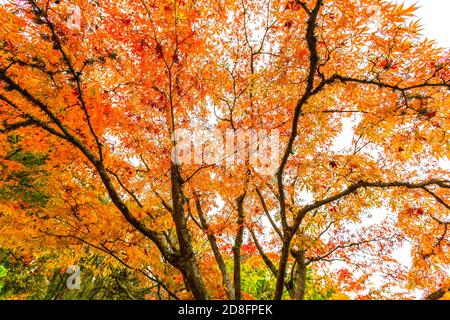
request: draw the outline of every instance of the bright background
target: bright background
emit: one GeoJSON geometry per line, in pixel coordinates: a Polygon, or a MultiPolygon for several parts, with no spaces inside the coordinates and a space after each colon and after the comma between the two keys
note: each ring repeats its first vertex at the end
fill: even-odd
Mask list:
{"type": "MultiPolygon", "coordinates": [[[[422,34],[428,38],[436,41],[436,45],[442,47],[450,49],[450,0],[391,0],[399,4],[404,3],[407,7],[415,4],[419,7],[416,13],[417,19],[419,19],[423,28],[422,34]]],[[[358,118],[349,118],[343,120],[343,129],[340,135],[336,137],[333,148],[337,152],[352,147],[353,128],[358,122],[358,118]]],[[[368,226],[380,223],[391,215],[388,208],[379,208],[370,210],[369,215],[364,218],[360,226],[368,226]]],[[[394,256],[398,261],[407,267],[412,265],[411,248],[407,243],[403,248],[395,251],[394,256]]],[[[383,275],[375,275],[372,283],[375,287],[383,284],[383,275]]],[[[450,161],[441,161],[441,168],[450,169],[450,161]]],[[[420,290],[415,290],[415,297],[420,300],[424,293],[420,290]]],[[[337,263],[334,267],[338,268],[345,266],[337,263]]]]}
{"type": "Polygon", "coordinates": [[[397,3],[404,3],[409,6],[417,3],[420,7],[416,14],[421,21],[424,28],[423,32],[428,38],[436,40],[440,46],[450,48],[450,0],[396,0],[397,3]]]}

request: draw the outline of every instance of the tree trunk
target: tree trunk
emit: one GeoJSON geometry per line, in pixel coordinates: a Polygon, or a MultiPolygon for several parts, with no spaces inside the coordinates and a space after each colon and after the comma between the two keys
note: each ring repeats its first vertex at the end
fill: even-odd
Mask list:
{"type": "Polygon", "coordinates": [[[292,250],[291,252],[296,261],[297,267],[295,271],[295,277],[296,281],[295,290],[295,294],[294,298],[297,300],[303,300],[305,296],[306,288],[306,276],[307,270],[305,260],[305,251],[303,249],[296,251],[292,250]]]}
{"type": "Polygon", "coordinates": [[[234,266],[234,282],[235,300],[242,300],[241,279],[241,256],[240,252],[243,241],[244,225],[244,219],[243,204],[245,197],[245,191],[244,194],[237,198],[237,206],[238,218],[237,222],[238,226],[238,229],[233,248],[234,266]]]}
{"type": "Polygon", "coordinates": [[[218,247],[216,238],[213,234],[209,232],[209,225],[207,221],[204,213],[201,206],[200,200],[196,199],[195,203],[196,203],[197,212],[199,217],[202,228],[206,233],[209,242],[215,258],[222,275],[222,281],[227,293],[228,300],[235,300],[235,291],[228,272],[227,267],[220,251],[219,247],[218,247]]]}
{"type": "Polygon", "coordinates": [[[199,268],[197,264],[192,246],[191,238],[187,226],[187,221],[184,212],[181,184],[181,180],[178,171],[178,167],[172,163],[171,170],[172,194],[173,214],[180,252],[180,256],[181,272],[185,278],[191,292],[196,300],[208,300],[208,294],[204,285],[199,268]]]}
{"type": "Polygon", "coordinates": [[[281,300],[285,283],[286,271],[287,263],[289,255],[289,251],[291,239],[286,234],[286,237],[283,243],[281,254],[279,262],[278,271],[274,296],[274,300],[281,300]]]}

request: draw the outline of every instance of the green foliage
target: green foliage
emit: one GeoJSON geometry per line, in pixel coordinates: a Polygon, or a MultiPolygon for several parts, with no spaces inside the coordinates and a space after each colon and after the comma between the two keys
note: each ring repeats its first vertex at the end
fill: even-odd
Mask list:
{"type": "MultiPolygon", "coordinates": [[[[57,255],[61,253],[56,250],[53,254],[31,261],[24,261],[23,257],[8,250],[0,248],[0,299],[20,298],[25,299],[46,299],[50,300],[65,299],[142,299],[147,291],[135,274],[120,266],[111,265],[101,256],[87,251],[84,259],[79,262],[82,273],[81,289],[68,289],[66,284],[70,274],[60,270],[44,270],[42,266],[46,265],[46,260],[57,259],[57,255]],[[106,275],[98,275],[97,270],[107,270],[106,275]]],[[[0,200],[13,201],[18,202],[22,208],[26,206],[30,212],[45,210],[48,198],[44,191],[46,180],[46,172],[40,168],[47,161],[47,156],[23,151],[20,147],[19,136],[9,136],[11,150],[4,159],[17,162],[23,165],[22,169],[9,174],[3,178],[7,183],[0,190],[0,200]]]]}
{"type": "Polygon", "coordinates": [[[4,285],[2,279],[3,277],[7,275],[7,271],[9,271],[2,265],[0,265],[0,295],[1,297],[1,293],[4,285]]]}
{"type": "Polygon", "coordinates": [[[19,257],[15,257],[9,252],[5,250],[0,250],[0,260],[5,265],[0,265],[0,299],[12,299],[16,298],[34,300],[131,300],[144,299],[144,295],[149,291],[142,279],[138,279],[133,272],[121,266],[114,265],[106,261],[103,256],[88,252],[83,260],[79,262],[81,273],[81,285],[79,289],[68,289],[67,284],[68,277],[72,274],[67,273],[63,270],[44,270],[41,266],[45,265],[45,259],[51,259],[51,257],[43,258],[30,264],[24,263],[19,257]],[[98,268],[102,268],[105,274],[98,274],[98,268]]]}
{"type": "Polygon", "coordinates": [[[38,208],[44,206],[48,199],[48,196],[43,192],[43,188],[45,185],[45,171],[39,168],[47,159],[46,155],[32,153],[23,151],[18,144],[20,138],[12,136],[9,140],[11,148],[11,150],[5,159],[17,162],[23,165],[23,169],[16,171],[5,177],[2,178],[9,183],[4,187],[0,189],[0,200],[13,200],[22,202],[21,206],[35,207],[38,208]]]}
{"type": "Polygon", "coordinates": [[[325,283],[321,283],[318,276],[313,270],[307,268],[306,281],[307,285],[305,295],[305,300],[329,300],[335,292],[335,289],[325,283]]]}
{"type": "MultiPolygon", "coordinates": [[[[273,298],[274,290],[273,285],[275,278],[272,273],[268,270],[262,262],[256,266],[254,264],[244,263],[242,266],[242,288],[244,292],[252,295],[255,299],[262,300],[269,300],[273,298]]],[[[307,268],[307,270],[305,300],[329,300],[336,291],[331,285],[327,284],[318,276],[314,270],[307,268]]],[[[289,295],[286,289],[283,290],[283,299],[289,299],[289,295]]]]}
{"type": "Polygon", "coordinates": [[[14,256],[10,251],[0,249],[0,261],[2,261],[3,267],[7,269],[8,272],[1,278],[3,288],[0,292],[0,299],[9,299],[16,296],[25,294],[28,299],[39,299],[43,294],[45,286],[45,276],[41,274],[36,266],[27,266],[27,264],[18,257],[14,256]]]}
{"type": "Polygon", "coordinates": [[[250,294],[255,298],[259,300],[264,299],[273,299],[273,284],[275,279],[273,275],[265,266],[259,267],[255,267],[251,265],[247,264],[243,264],[242,273],[242,287],[243,291],[250,294]]]}

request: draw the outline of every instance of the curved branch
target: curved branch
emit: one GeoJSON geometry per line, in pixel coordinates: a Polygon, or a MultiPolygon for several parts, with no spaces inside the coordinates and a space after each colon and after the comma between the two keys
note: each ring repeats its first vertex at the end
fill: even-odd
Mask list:
{"type": "Polygon", "coordinates": [[[60,235],[48,234],[53,236],[67,238],[67,237],[76,239],[77,240],[93,248],[103,252],[111,256],[124,266],[129,269],[133,270],[140,273],[152,281],[156,283],[166,290],[167,293],[176,300],[180,299],[163,283],[149,270],[147,270],[152,276],[148,275],[145,271],[131,266],[122,259],[118,257],[116,253],[102,244],[98,246],[87,241],[86,240],[74,235],[60,235]]]}
{"type": "Polygon", "coordinates": [[[283,238],[283,236],[281,231],[278,227],[270,214],[265,201],[259,189],[260,188],[255,188],[256,192],[261,202],[261,204],[263,208],[263,210],[268,219],[275,231],[282,240],[283,238]]]}
{"type": "Polygon", "coordinates": [[[443,188],[450,188],[450,181],[444,180],[433,179],[423,182],[416,183],[395,181],[391,182],[368,182],[362,180],[349,186],[345,190],[327,198],[313,202],[313,203],[305,206],[301,209],[297,213],[294,221],[293,230],[297,230],[304,216],[310,211],[335,201],[354,193],[358,190],[362,188],[383,188],[381,189],[389,188],[402,187],[410,189],[422,189],[425,187],[432,185],[437,185],[443,188]]]}

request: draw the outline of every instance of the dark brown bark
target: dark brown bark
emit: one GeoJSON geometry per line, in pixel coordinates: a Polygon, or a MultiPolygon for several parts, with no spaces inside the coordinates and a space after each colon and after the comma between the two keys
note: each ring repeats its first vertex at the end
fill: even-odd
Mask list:
{"type": "Polygon", "coordinates": [[[196,199],[196,206],[198,214],[202,228],[206,234],[215,258],[222,276],[222,281],[226,290],[228,298],[231,300],[235,299],[234,287],[233,286],[224,260],[217,244],[216,238],[214,234],[210,233],[209,229],[209,225],[207,221],[204,213],[201,207],[200,199],[196,199]]]}
{"type": "Polygon", "coordinates": [[[288,263],[289,252],[291,239],[290,237],[284,240],[279,261],[278,270],[275,289],[274,298],[274,300],[281,300],[285,283],[286,273],[287,261],[288,263]]]}
{"type": "Polygon", "coordinates": [[[255,245],[263,260],[266,265],[275,277],[277,274],[277,270],[275,266],[268,256],[266,255],[257,238],[253,230],[251,229],[249,229],[249,231],[255,244],[255,245]]]}
{"type": "MultiPolygon", "coordinates": [[[[128,222],[140,232],[154,242],[157,246],[161,253],[168,262],[182,272],[195,299],[203,300],[208,299],[208,295],[204,286],[195,258],[186,224],[186,219],[184,215],[180,178],[174,164],[171,176],[172,183],[173,217],[175,224],[180,248],[180,252],[173,252],[162,235],[149,229],[133,215],[128,207],[123,201],[111,180],[106,168],[101,160],[84,144],[65,127],[62,123],[50,110],[47,105],[35,97],[25,89],[21,87],[3,72],[0,73],[0,79],[7,83],[11,88],[19,93],[26,99],[46,114],[51,121],[58,129],[53,128],[46,123],[30,115],[24,114],[24,117],[30,119],[38,126],[52,134],[68,141],[84,154],[96,169],[102,182],[112,201],[128,222]]],[[[13,102],[2,96],[2,100],[6,102],[16,109],[20,110],[13,102]]]]}
{"type": "Polygon", "coordinates": [[[180,252],[180,257],[181,271],[193,295],[196,300],[208,300],[208,294],[204,285],[192,246],[191,238],[187,226],[187,220],[184,212],[182,191],[181,186],[181,178],[178,172],[178,167],[172,163],[171,168],[171,177],[172,207],[173,211],[172,215],[175,226],[180,252]]]}
{"type": "Polygon", "coordinates": [[[449,290],[446,290],[442,288],[436,291],[431,293],[424,298],[424,300],[438,300],[442,298],[449,290]]]}
{"type": "Polygon", "coordinates": [[[299,300],[303,300],[305,296],[306,290],[306,279],[307,267],[305,259],[305,251],[302,249],[297,251],[295,250],[291,250],[291,253],[294,258],[296,262],[295,277],[294,275],[295,283],[295,288],[294,299],[299,300]]]}
{"type": "Polygon", "coordinates": [[[236,235],[235,242],[233,248],[233,264],[234,280],[235,300],[242,300],[241,277],[241,252],[240,252],[243,241],[244,225],[244,215],[243,204],[245,197],[245,193],[238,197],[236,201],[237,201],[237,206],[238,220],[237,218],[238,230],[236,235]]]}
{"type": "Polygon", "coordinates": [[[256,192],[260,200],[264,212],[275,231],[282,240],[283,238],[283,236],[281,231],[276,224],[271,215],[268,209],[265,201],[263,196],[258,188],[256,188],[256,192]]]}
{"type": "Polygon", "coordinates": [[[315,35],[316,23],[323,0],[317,0],[315,4],[314,9],[310,11],[307,23],[306,36],[305,36],[310,54],[309,71],[306,83],[306,88],[304,93],[298,101],[294,111],[294,115],[290,137],[282,158],[280,165],[276,175],[277,179],[278,194],[280,206],[280,212],[281,222],[284,234],[283,245],[279,265],[274,297],[275,301],[281,299],[285,281],[287,261],[289,254],[289,248],[293,233],[288,224],[286,216],[286,203],[283,177],[285,168],[288,160],[292,152],[294,143],[298,133],[298,126],[303,107],[314,93],[314,82],[319,62],[319,58],[317,48],[317,39],[315,35]]]}
{"type": "MultiPolygon", "coordinates": [[[[26,121],[9,125],[5,130],[12,130],[22,125],[35,125],[60,138],[69,142],[84,154],[96,169],[112,201],[128,222],[137,230],[154,242],[165,259],[172,265],[182,272],[187,285],[196,299],[206,299],[207,295],[195,257],[183,208],[182,180],[175,165],[172,166],[172,198],[173,204],[172,213],[176,228],[179,250],[168,244],[168,240],[162,234],[149,229],[135,217],[120,196],[120,193],[112,182],[102,160],[102,146],[92,127],[82,93],[79,74],[75,72],[70,60],[62,48],[51,22],[47,19],[48,24],[56,41],[57,46],[68,66],[70,72],[74,77],[81,104],[86,117],[86,123],[90,130],[97,146],[96,151],[85,144],[62,123],[56,115],[52,113],[49,107],[7,75],[5,69],[0,70],[0,79],[8,84],[8,88],[22,95],[26,100],[40,109],[47,117],[43,120],[23,112],[4,96],[0,95],[0,99],[6,102],[18,111],[26,121]]],[[[326,85],[338,82],[344,83],[353,82],[362,85],[374,85],[379,87],[401,92],[424,87],[450,87],[450,84],[426,83],[404,88],[375,80],[359,79],[346,76],[335,75],[328,79],[323,78],[319,85],[314,87],[319,61],[315,36],[316,20],[323,0],[317,0],[314,9],[309,9],[304,2],[299,2],[309,17],[307,24],[306,38],[310,54],[310,63],[305,92],[299,100],[295,109],[291,133],[277,176],[278,185],[282,228],[278,233],[283,240],[282,250],[278,268],[275,298],[281,299],[283,288],[286,284],[286,269],[292,235],[296,232],[303,218],[309,211],[335,201],[355,192],[361,188],[388,188],[393,187],[417,189],[423,189],[432,195],[438,202],[448,207],[439,197],[426,188],[429,185],[437,185],[444,188],[450,188],[449,182],[433,180],[422,183],[392,182],[367,182],[361,181],[350,185],[347,189],[328,198],[316,201],[296,212],[293,225],[289,226],[286,216],[286,206],[283,176],[288,159],[292,151],[296,137],[303,106],[308,102],[309,98],[320,91],[326,85]]],[[[242,205],[243,197],[240,206],[238,200],[238,229],[233,250],[234,254],[234,274],[236,294],[236,298],[241,298],[241,276],[240,272],[241,262],[240,250],[243,239],[244,214],[242,205]]],[[[438,298],[446,292],[440,289],[427,297],[438,298]]],[[[302,269],[298,269],[298,275],[302,274],[302,269]]],[[[297,260],[298,268],[302,267],[297,260]]],[[[213,251],[218,250],[217,245],[213,251]]],[[[275,271],[275,266],[270,269],[275,271]]]]}
{"type": "MultiPolygon", "coordinates": [[[[264,262],[268,268],[272,273],[276,278],[277,276],[278,271],[276,267],[270,259],[265,253],[256,236],[254,231],[252,229],[248,229],[251,235],[256,247],[264,262]]],[[[285,281],[284,285],[289,294],[291,298],[291,299],[295,299],[295,294],[293,290],[293,285],[291,281],[285,281]]]]}

